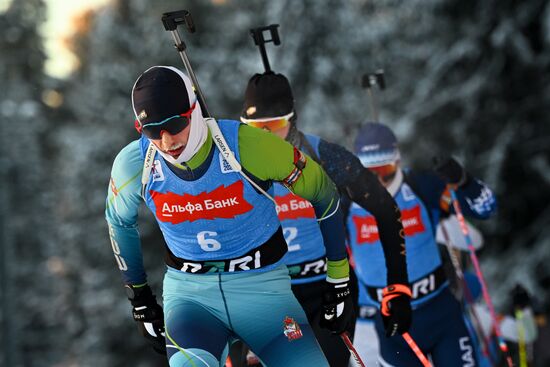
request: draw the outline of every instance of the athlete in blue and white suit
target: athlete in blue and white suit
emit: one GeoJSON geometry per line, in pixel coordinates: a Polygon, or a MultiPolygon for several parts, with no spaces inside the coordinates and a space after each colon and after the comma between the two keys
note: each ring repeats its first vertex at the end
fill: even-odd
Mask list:
{"type": "MultiPolygon", "coordinates": [[[[413,319],[410,334],[424,352],[430,356],[435,366],[453,367],[464,366],[475,366],[476,362],[470,337],[464,322],[460,304],[453,296],[449,290],[435,236],[435,231],[441,215],[450,209],[446,193],[447,184],[455,184],[458,198],[465,215],[480,219],[487,219],[496,210],[496,202],[492,192],[484,183],[472,177],[452,158],[439,162],[433,172],[421,172],[401,169],[399,152],[394,134],[388,127],[378,123],[366,123],[360,131],[355,141],[355,151],[364,165],[373,171],[395,199],[401,211],[405,235],[407,266],[412,295],[413,319]]],[[[382,296],[382,290],[386,285],[383,256],[374,219],[371,214],[353,203],[347,217],[347,227],[362,299],[366,305],[378,306],[382,296]]],[[[375,319],[380,348],[379,362],[383,366],[421,366],[420,362],[402,338],[396,336],[388,338],[384,335],[383,320],[378,314],[375,319]]]]}

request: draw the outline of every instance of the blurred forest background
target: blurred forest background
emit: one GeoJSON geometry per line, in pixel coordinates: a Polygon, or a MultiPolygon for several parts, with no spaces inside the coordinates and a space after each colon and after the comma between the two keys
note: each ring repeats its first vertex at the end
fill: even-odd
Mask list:
{"type": "MultiPolygon", "coordinates": [[[[380,94],[381,120],[396,129],[406,164],[428,168],[434,154],[453,154],[475,175],[484,179],[498,195],[499,212],[492,220],[477,224],[487,240],[480,256],[498,312],[506,312],[509,290],[519,281],[536,296],[540,308],[548,313],[550,281],[550,6],[547,0],[367,0],[179,1],[113,0],[98,10],[82,12],[75,20],[76,32],[66,43],[78,58],[78,68],[65,79],[55,78],[45,73],[44,35],[40,31],[47,15],[44,0],[15,0],[0,12],[0,170],[1,174],[0,221],[0,365],[73,367],[98,366],[164,366],[162,358],[156,356],[137,332],[111,250],[103,212],[112,161],[121,148],[136,137],[129,93],[138,74],[154,64],[184,67],[159,19],[164,11],[190,9],[197,27],[196,34],[181,33],[188,46],[188,53],[212,113],[218,117],[238,119],[247,78],[263,69],[258,52],[248,32],[249,28],[279,23],[282,46],[268,46],[272,69],[287,76],[293,86],[301,129],[349,146],[359,125],[370,117],[366,93],[359,84],[362,73],[384,68],[388,88],[380,94]]],[[[150,214],[144,211],[141,227],[150,282],[159,295],[163,271],[161,239],[150,214]]]]}

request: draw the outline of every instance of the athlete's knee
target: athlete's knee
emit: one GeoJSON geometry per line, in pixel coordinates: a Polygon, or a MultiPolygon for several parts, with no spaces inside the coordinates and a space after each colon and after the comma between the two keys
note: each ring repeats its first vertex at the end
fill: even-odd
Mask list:
{"type": "Polygon", "coordinates": [[[169,360],[169,367],[219,367],[220,363],[218,359],[213,355],[209,352],[205,350],[192,348],[186,349],[179,349],[178,351],[170,355],[169,360]]]}

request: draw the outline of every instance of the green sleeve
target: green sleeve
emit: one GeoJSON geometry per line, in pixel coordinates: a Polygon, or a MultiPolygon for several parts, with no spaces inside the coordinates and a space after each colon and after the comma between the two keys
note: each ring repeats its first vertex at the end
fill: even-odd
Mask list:
{"type": "MultiPolygon", "coordinates": [[[[239,150],[242,166],[249,172],[261,180],[283,181],[294,169],[294,146],[272,133],[243,124],[239,129],[239,150]]],[[[308,156],[306,164],[300,177],[291,187],[293,193],[310,201],[314,207],[323,207],[321,214],[325,215],[331,213],[337,205],[338,195],[336,187],[320,166],[308,156]]]]}

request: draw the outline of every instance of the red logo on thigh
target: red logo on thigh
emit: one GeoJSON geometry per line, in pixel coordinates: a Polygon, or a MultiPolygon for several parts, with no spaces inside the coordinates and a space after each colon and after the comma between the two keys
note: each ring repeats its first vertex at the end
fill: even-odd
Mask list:
{"type": "Polygon", "coordinates": [[[284,335],[289,339],[287,340],[292,341],[301,338],[303,335],[301,330],[298,324],[293,318],[286,316],[283,322],[283,329],[284,335]]]}

